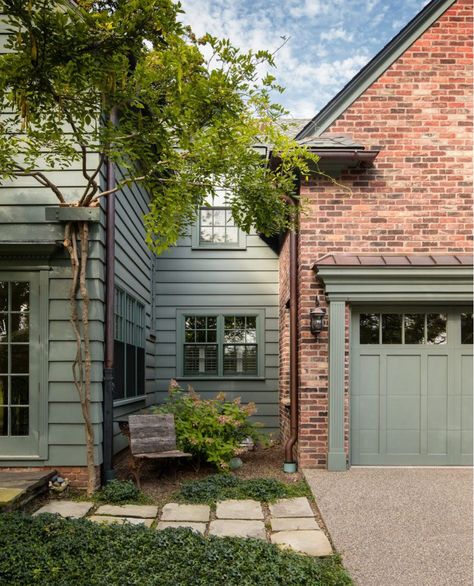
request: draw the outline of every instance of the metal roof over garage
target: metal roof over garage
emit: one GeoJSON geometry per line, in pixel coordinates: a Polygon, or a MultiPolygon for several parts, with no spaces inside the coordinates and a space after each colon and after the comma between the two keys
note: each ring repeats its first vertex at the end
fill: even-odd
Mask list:
{"type": "Polygon", "coordinates": [[[362,266],[367,267],[406,267],[448,267],[473,266],[473,255],[460,253],[458,254],[418,254],[414,253],[406,254],[342,254],[326,254],[315,262],[313,268],[317,270],[321,266],[325,267],[329,266],[352,267],[362,266]]]}

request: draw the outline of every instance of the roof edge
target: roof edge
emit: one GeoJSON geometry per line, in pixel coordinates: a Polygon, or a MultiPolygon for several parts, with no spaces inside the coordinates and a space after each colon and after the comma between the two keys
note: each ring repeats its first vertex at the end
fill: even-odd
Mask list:
{"type": "Polygon", "coordinates": [[[298,134],[295,139],[300,140],[309,136],[317,136],[326,131],[331,124],[369,87],[427,30],[458,0],[433,0],[425,7],[346,84],[343,89],[334,96],[323,108],[298,134]]]}

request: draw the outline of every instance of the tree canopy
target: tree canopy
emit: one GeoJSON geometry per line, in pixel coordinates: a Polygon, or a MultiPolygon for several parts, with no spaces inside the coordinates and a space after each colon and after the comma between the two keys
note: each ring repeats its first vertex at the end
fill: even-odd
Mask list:
{"type": "Polygon", "coordinates": [[[43,168],[65,169],[74,161],[81,161],[86,187],[77,205],[92,206],[105,195],[98,180],[100,167],[108,157],[121,167],[126,177],[121,184],[140,181],[151,194],[149,213],[145,217],[148,245],[158,253],[173,243],[195,219],[196,208],[208,201],[217,188],[226,188],[236,224],[248,232],[252,227],[268,236],[292,226],[295,213],[283,196],[293,193],[298,174],[308,174],[311,160],[318,160],[286,135],[283,108],[272,102],[274,93],[282,91],[271,74],[260,72],[274,67],[274,56],[266,51],[242,52],[229,42],[207,34],[200,38],[180,22],[181,5],[170,0],[29,0],[0,0],[0,11],[6,15],[8,32],[7,52],[0,56],[0,99],[11,116],[3,117],[0,126],[0,180],[28,174],[54,191],[60,201],[65,196],[52,182],[43,168]],[[275,156],[271,165],[262,160],[262,152],[253,148],[256,143],[270,146],[275,156]],[[99,162],[96,170],[89,169],[93,154],[99,162]],[[115,110],[119,118],[114,124],[108,115],[115,110]]]}

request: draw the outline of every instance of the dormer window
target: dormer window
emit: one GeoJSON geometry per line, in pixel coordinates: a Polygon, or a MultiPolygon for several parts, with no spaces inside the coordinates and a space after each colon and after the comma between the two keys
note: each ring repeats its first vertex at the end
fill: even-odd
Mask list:
{"type": "Polygon", "coordinates": [[[227,249],[244,249],[246,246],[246,241],[245,234],[238,228],[233,218],[229,202],[225,192],[223,191],[216,194],[210,202],[213,205],[202,206],[199,210],[197,223],[193,230],[193,248],[208,249],[212,248],[227,249]]]}

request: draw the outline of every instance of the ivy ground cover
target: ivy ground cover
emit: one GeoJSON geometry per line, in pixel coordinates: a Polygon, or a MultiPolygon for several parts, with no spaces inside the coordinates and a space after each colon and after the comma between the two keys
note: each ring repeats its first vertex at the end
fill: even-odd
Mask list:
{"type": "Polygon", "coordinates": [[[0,585],[23,586],[36,584],[62,586],[73,584],[80,586],[132,585],[141,586],[220,586],[224,583],[229,586],[272,586],[276,585],[295,586],[344,586],[352,584],[337,556],[317,559],[283,551],[273,545],[256,540],[229,538],[203,537],[186,528],[158,531],[137,526],[104,526],[84,520],[63,519],[56,516],[44,515],[34,518],[19,514],[0,515],[0,585]]]}

